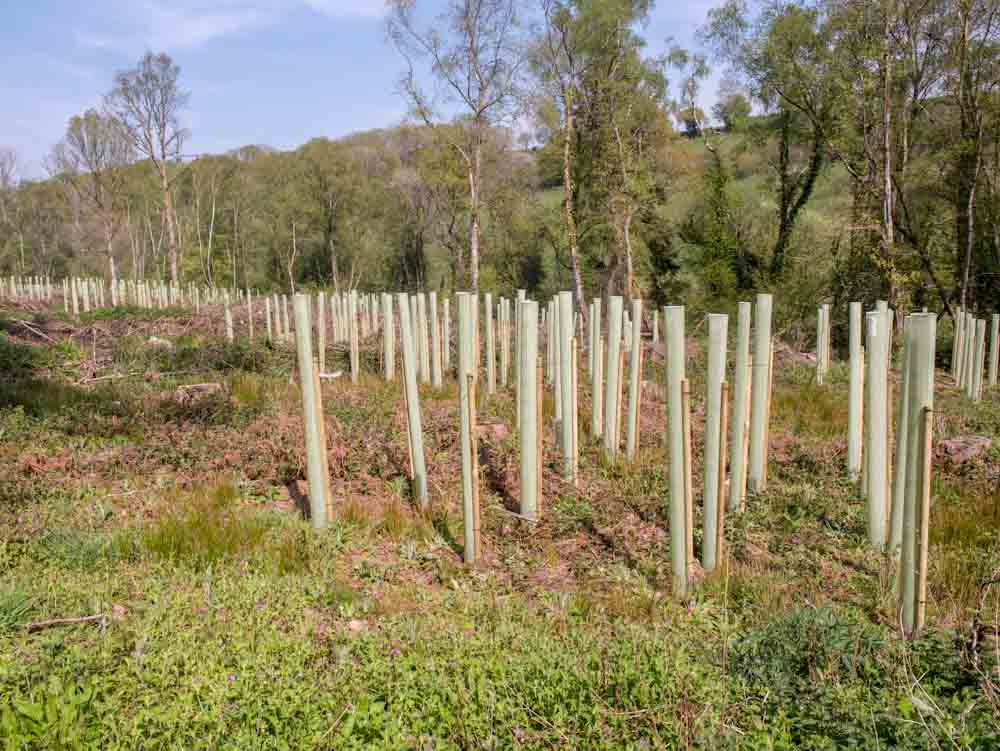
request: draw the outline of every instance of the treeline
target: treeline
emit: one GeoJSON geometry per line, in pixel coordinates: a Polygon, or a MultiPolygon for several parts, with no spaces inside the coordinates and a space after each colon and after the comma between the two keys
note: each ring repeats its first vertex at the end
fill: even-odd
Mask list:
{"type": "Polygon", "coordinates": [[[699,33],[712,61],[668,43],[666,55],[650,56],[643,30],[653,4],[648,0],[468,0],[450,5],[447,18],[422,25],[409,1],[391,2],[386,31],[404,60],[401,89],[413,114],[412,124],[333,140],[316,139],[289,153],[252,145],[228,154],[192,157],[184,152],[186,97],[177,65],[168,56],[147,54],[135,68],[118,74],[101,107],[73,118],[47,163],[50,179],[19,182],[13,153],[0,155],[0,273],[87,274],[200,281],[221,286],[285,289],[312,284],[380,289],[475,287],[507,293],[520,286],[539,296],[570,287],[579,296],[621,291],[660,303],[684,297],[691,305],[725,305],[758,288],[780,289],[810,315],[817,301],[888,299],[894,307],[994,309],[1000,305],[1000,0],[840,0],[727,2],[710,11],[699,33]],[[712,114],[698,109],[710,62],[726,69],[712,114]],[[431,70],[422,81],[412,71],[431,70]]]}

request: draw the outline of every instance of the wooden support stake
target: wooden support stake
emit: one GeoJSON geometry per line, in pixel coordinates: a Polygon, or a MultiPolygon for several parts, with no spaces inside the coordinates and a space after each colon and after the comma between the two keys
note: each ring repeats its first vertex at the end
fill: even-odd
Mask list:
{"type": "Polygon", "coordinates": [[[761,490],[766,487],[768,477],[769,461],[769,452],[770,420],[772,403],[773,385],[774,344],[772,339],[770,345],[765,413],[764,436],[763,450],[764,454],[762,468],[762,479],[761,490]]]}
{"type": "Polygon", "coordinates": [[[536,428],[537,446],[536,456],[537,460],[537,480],[536,503],[539,515],[540,515],[543,503],[543,457],[544,443],[543,439],[544,433],[544,371],[540,360],[537,366],[537,410],[537,424],[536,428]]]}
{"type": "Polygon", "coordinates": [[[726,509],[726,466],[728,446],[729,418],[729,381],[723,381],[721,385],[720,442],[719,450],[718,491],[716,534],[716,558],[717,564],[723,560],[724,556],[723,544],[724,540],[724,528],[726,509]]]}
{"type": "Polygon", "coordinates": [[[616,458],[621,445],[623,411],[622,407],[623,401],[625,362],[625,351],[624,346],[619,346],[619,356],[617,386],[618,386],[615,396],[615,407],[616,413],[614,427],[614,453],[616,458]]]}
{"type": "Polygon", "coordinates": [[[479,464],[476,401],[476,378],[469,373],[469,399],[470,443],[472,470],[473,510],[473,531],[475,555],[473,560],[477,562],[480,560],[481,546],[480,519],[480,491],[479,464]]]}
{"type": "Polygon", "coordinates": [[[570,409],[572,424],[572,458],[573,462],[572,476],[574,488],[579,486],[579,447],[578,438],[579,434],[578,397],[578,339],[573,336],[571,349],[572,377],[571,409],[570,409]]]}
{"type": "Polygon", "coordinates": [[[916,617],[915,628],[919,631],[924,624],[926,611],[929,540],[929,525],[931,501],[933,445],[933,409],[925,406],[922,416],[921,454],[922,468],[921,502],[920,515],[918,522],[918,569],[916,617]]]}

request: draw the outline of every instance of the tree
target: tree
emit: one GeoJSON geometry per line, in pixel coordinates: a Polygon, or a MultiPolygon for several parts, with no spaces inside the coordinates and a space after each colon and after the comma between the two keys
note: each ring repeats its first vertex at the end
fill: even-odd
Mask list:
{"type": "Polygon", "coordinates": [[[115,257],[115,242],[126,216],[127,208],[127,187],[125,170],[134,158],[131,142],[118,120],[90,108],[83,115],[70,118],[64,139],[53,149],[49,167],[70,192],[81,210],[92,214],[98,224],[107,261],[109,278],[112,284],[117,283],[118,275],[115,257]]]}
{"type": "MultiPolygon", "coordinates": [[[[568,140],[566,105],[559,95],[559,87],[549,70],[541,99],[553,109],[549,129],[562,154],[564,205],[571,199],[580,266],[586,260],[596,272],[603,273],[606,294],[614,294],[616,287],[631,295],[635,288],[633,236],[633,222],[646,206],[657,177],[651,169],[651,156],[669,124],[663,105],[665,90],[662,59],[643,58],[644,40],[636,30],[648,16],[649,0],[578,0],[553,11],[553,39],[558,41],[563,33],[567,34],[563,50],[562,76],[568,83],[569,57],[573,62],[571,121],[572,137],[568,140]]],[[[558,256],[561,244],[556,236],[552,245],[558,256]]],[[[546,71],[536,63],[536,70],[546,71]]]]}
{"type": "Polygon", "coordinates": [[[519,0],[450,0],[444,13],[431,28],[420,28],[415,17],[416,0],[389,0],[388,35],[409,66],[401,81],[403,91],[418,117],[430,128],[442,121],[437,104],[458,104],[465,112],[465,127],[459,130],[461,137],[454,138],[455,129],[442,133],[446,143],[460,154],[467,170],[470,216],[468,273],[472,289],[478,292],[479,284],[483,151],[486,131],[507,121],[514,111],[521,70],[524,59],[517,12],[519,0]],[[419,60],[428,60],[440,97],[427,96],[416,81],[415,64],[419,60]]]}
{"type": "Polygon", "coordinates": [[[957,255],[962,260],[955,266],[959,274],[960,302],[963,308],[967,306],[973,258],[977,188],[982,173],[988,104],[1000,84],[1000,60],[998,54],[1000,43],[1000,5],[992,0],[957,0],[951,14],[952,24],[949,30],[949,53],[952,59],[951,91],[958,113],[958,137],[952,174],[955,187],[955,214],[957,255]]]}
{"type": "Polygon", "coordinates": [[[18,244],[18,256],[23,274],[24,268],[24,239],[17,222],[17,202],[18,174],[17,155],[13,149],[6,147],[0,147],[0,227],[3,231],[0,240],[5,247],[8,241],[8,235],[16,236],[18,244]]]}
{"type": "Polygon", "coordinates": [[[751,114],[752,108],[746,93],[735,79],[724,76],[720,81],[717,93],[717,102],[712,109],[712,114],[721,124],[724,130],[728,132],[734,132],[742,130],[751,114]]]}
{"type": "Polygon", "coordinates": [[[704,55],[692,53],[676,44],[671,44],[667,59],[668,64],[676,70],[680,76],[678,99],[673,103],[675,115],[684,128],[686,134],[690,139],[706,135],[706,147],[711,150],[712,146],[704,129],[705,115],[702,109],[698,106],[697,101],[703,81],[711,73],[704,55]]]}
{"type": "Polygon", "coordinates": [[[542,0],[544,24],[533,41],[530,51],[531,68],[537,84],[535,115],[553,133],[561,134],[561,170],[563,194],[563,221],[575,297],[582,308],[583,293],[574,175],[578,135],[576,131],[579,113],[596,103],[587,95],[593,93],[587,86],[600,62],[609,60],[609,53],[619,47],[619,30],[631,25],[647,12],[649,2],[610,3],[605,0],[542,0]]]}
{"type": "Polygon", "coordinates": [[[147,52],[136,67],[116,74],[114,87],[105,98],[106,111],[118,120],[136,150],[152,162],[158,174],[163,204],[163,219],[166,227],[168,260],[171,281],[178,284],[179,243],[177,220],[172,191],[173,185],[179,173],[173,166],[180,160],[184,140],[189,133],[180,125],[180,114],[187,104],[190,95],[179,87],[180,69],[167,54],[147,52]]]}
{"type": "Polygon", "coordinates": [[[759,18],[751,19],[745,0],[727,0],[722,5],[709,11],[708,22],[699,32],[700,37],[745,80],[752,96],[773,116],[778,144],[775,169],[778,210],[778,233],[772,252],[770,268],[772,276],[781,277],[785,270],[787,249],[798,218],[811,197],[817,180],[828,159],[827,148],[835,136],[844,85],[833,50],[833,29],[816,7],[804,7],[796,2],[774,2],[766,5],[759,18]],[[806,163],[798,165],[793,148],[801,143],[806,163]]]}

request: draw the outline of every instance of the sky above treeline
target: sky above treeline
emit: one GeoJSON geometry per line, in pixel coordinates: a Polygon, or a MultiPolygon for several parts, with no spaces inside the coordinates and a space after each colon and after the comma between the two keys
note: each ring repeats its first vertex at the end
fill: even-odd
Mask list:
{"type": "MultiPolygon", "coordinates": [[[[116,71],[133,66],[146,50],[169,53],[180,66],[182,86],[192,94],[183,121],[192,134],[184,149],[188,154],[217,153],[253,143],[289,150],[317,136],[334,138],[358,131],[397,125],[405,120],[408,108],[396,85],[404,63],[384,35],[384,0],[67,0],[6,0],[0,14],[0,143],[17,151],[22,178],[44,177],[46,156],[63,135],[69,118],[99,104],[116,71]]],[[[717,0],[659,0],[644,31],[650,56],[664,52],[670,39],[696,50],[695,32],[717,0]]],[[[416,0],[421,15],[431,22],[449,0],[416,0]]],[[[706,110],[714,101],[720,70],[714,70],[700,97],[706,110]]]]}

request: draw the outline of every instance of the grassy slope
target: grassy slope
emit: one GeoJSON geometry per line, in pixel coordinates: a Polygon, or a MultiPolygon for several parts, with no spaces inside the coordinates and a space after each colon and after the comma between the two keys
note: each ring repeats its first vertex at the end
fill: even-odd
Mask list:
{"type": "MultiPolygon", "coordinates": [[[[460,564],[461,516],[454,389],[421,388],[433,508],[426,516],[413,511],[405,481],[406,443],[399,387],[369,378],[358,388],[338,379],[324,386],[337,514],[329,529],[315,533],[295,511],[304,464],[298,395],[289,381],[292,351],[218,342],[219,322],[173,314],[144,322],[131,313],[95,323],[54,345],[0,339],[5,372],[0,393],[0,739],[9,748],[875,748],[997,748],[997,718],[966,648],[978,587],[1000,564],[1000,499],[996,492],[998,451],[960,468],[938,461],[928,633],[910,645],[895,634],[892,589],[882,559],[866,547],[863,503],[843,477],[846,384],[840,367],[823,389],[812,385],[808,367],[778,358],[769,490],[729,521],[727,568],[701,581],[689,603],[671,598],[662,407],[652,385],[644,401],[641,454],[633,466],[607,466],[583,434],[590,420],[583,388],[581,489],[560,485],[552,431],[548,432],[543,520],[534,526],[507,512],[516,505],[516,443],[512,434],[483,440],[484,566],[471,572],[460,564]],[[26,632],[28,621],[104,613],[105,622],[26,632]],[[177,385],[221,381],[228,392],[192,402],[177,397],[177,385]],[[144,340],[159,331],[176,343],[172,352],[149,347],[144,340]]],[[[1000,439],[998,392],[975,407],[941,386],[937,428],[940,438],[974,432],[1000,439]]],[[[485,399],[479,422],[510,422],[514,411],[509,392],[485,399]]],[[[695,411],[701,405],[700,357],[693,357],[695,411]]],[[[646,376],[655,384],[661,368],[651,357],[646,376]]]]}

